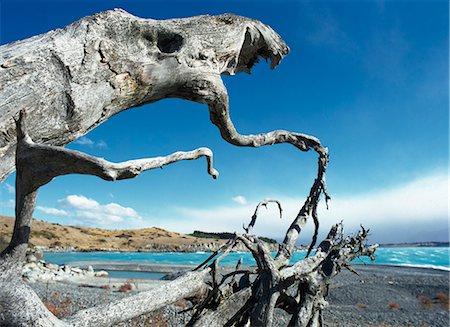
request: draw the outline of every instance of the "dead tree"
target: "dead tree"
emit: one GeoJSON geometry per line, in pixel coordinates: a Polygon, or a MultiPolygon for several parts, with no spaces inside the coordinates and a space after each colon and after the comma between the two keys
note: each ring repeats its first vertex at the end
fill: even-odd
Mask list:
{"type": "MultiPolygon", "coordinates": [[[[179,98],[208,104],[213,122],[217,125],[226,140],[236,145],[259,146],[274,141],[264,135],[241,136],[235,131],[228,114],[228,96],[221,79],[221,74],[234,74],[250,70],[260,57],[270,59],[273,69],[288,52],[288,48],[279,36],[269,27],[257,21],[235,15],[205,16],[160,21],[135,17],[122,10],[118,9],[86,17],[63,28],[0,47],[0,183],[14,170],[15,126],[13,119],[22,108],[27,108],[29,133],[35,142],[51,145],[64,145],[78,138],[121,111],[167,98],[179,98]]],[[[288,136],[285,131],[271,133],[277,141],[284,141],[288,136]]]]}
{"type": "Polygon", "coordinates": [[[195,304],[189,326],[228,326],[246,324],[272,326],[275,308],[280,308],[291,315],[290,326],[322,326],[321,312],[326,305],[328,281],[343,268],[352,269],[348,262],[361,255],[373,256],[375,246],[365,246],[364,241],[368,232],[364,228],[354,237],[344,237],[341,224],[336,224],[311,256],[317,237],[318,225],[317,206],[322,195],[327,199],[325,177],[328,160],[328,151],[315,137],[281,130],[263,134],[241,135],[235,129],[229,116],[227,93],[219,75],[225,73],[232,74],[251,69],[260,56],[271,60],[272,67],[276,66],[288,51],[287,46],[273,30],[259,22],[233,15],[207,16],[161,21],[136,18],[119,9],[85,18],[63,29],[1,47],[2,60],[0,74],[1,87],[0,128],[0,180],[16,168],[16,220],[10,244],[0,255],[0,324],[16,326],[110,326],[157,309],[183,298],[201,297],[195,304]],[[21,269],[30,236],[32,216],[39,188],[58,176],[68,174],[90,174],[109,181],[132,178],[147,170],[178,161],[206,157],[208,173],[215,178],[218,174],[212,164],[212,152],[204,147],[190,152],[178,152],[165,157],[134,160],[116,164],[79,152],[60,147],[88,131],[122,110],[169,97],[177,97],[208,104],[212,120],[225,140],[235,145],[255,147],[286,142],[303,151],[314,150],[318,155],[318,173],[307,198],[288,230],[274,259],[263,242],[252,234],[260,206],[276,202],[281,212],[281,204],[269,199],[259,204],[244,234],[238,234],[196,269],[163,286],[108,304],[80,311],[62,321],[48,311],[34,292],[21,279],[21,269]],[[244,268],[238,263],[235,272],[220,276],[217,268],[222,258],[239,242],[243,243],[256,259],[257,268],[244,268]],[[316,226],[307,258],[289,266],[300,232],[310,217],[316,226]]]}

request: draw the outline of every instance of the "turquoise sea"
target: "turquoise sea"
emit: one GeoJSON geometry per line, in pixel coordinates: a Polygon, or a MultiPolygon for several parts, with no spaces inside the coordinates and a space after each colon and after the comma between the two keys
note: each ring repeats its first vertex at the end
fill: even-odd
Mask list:
{"type": "MultiPolygon", "coordinates": [[[[206,260],[211,253],[200,252],[192,253],[170,252],[165,253],[147,252],[81,252],[53,253],[47,252],[44,257],[47,262],[59,264],[70,264],[74,262],[86,261],[110,263],[120,262],[159,264],[190,265],[196,265],[206,260]]],[[[367,258],[358,259],[353,262],[355,264],[376,264],[408,266],[439,269],[450,271],[450,247],[382,247],[376,250],[376,258],[373,263],[367,258]]],[[[245,265],[256,265],[250,253],[244,252],[231,253],[220,261],[222,265],[234,266],[241,257],[245,265]]],[[[304,258],[306,251],[297,251],[290,262],[293,263],[304,258]]]]}

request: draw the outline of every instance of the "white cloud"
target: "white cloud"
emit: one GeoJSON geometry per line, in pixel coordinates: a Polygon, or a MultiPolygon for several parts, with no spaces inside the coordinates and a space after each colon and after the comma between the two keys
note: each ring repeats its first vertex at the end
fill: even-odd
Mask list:
{"type": "Polygon", "coordinates": [[[335,216],[339,216],[353,224],[360,222],[365,223],[388,224],[401,223],[410,223],[413,228],[413,224],[420,221],[428,221],[435,218],[448,216],[448,177],[446,173],[443,173],[425,177],[390,189],[381,190],[376,192],[348,197],[337,197],[331,204],[331,209],[327,212],[323,209],[319,212],[329,219],[335,216]]]}
{"type": "Polygon", "coordinates": [[[85,136],[82,136],[74,142],[74,143],[79,145],[91,147],[91,148],[94,147],[105,149],[108,147],[106,142],[102,140],[96,142],[85,136]]]}
{"type": "Polygon", "coordinates": [[[58,200],[58,204],[62,207],[65,208],[69,216],[75,218],[78,223],[97,227],[112,228],[117,227],[114,224],[130,220],[139,221],[142,219],[138,213],[132,208],[119,205],[121,204],[114,203],[110,203],[103,205],[94,200],[81,195],[70,195],[62,199],[58,200]]]}
{"type": "MultiPolygon", "coordinates": [[[[448,229],[448,182],[447,173],[440,173],[418,179],[405,184],[386,189],[355,195],[333,197],[329,204],[329,210],[327,210],[323,201],[318,209],[321,233],[326,233],[331,225],[343,220],[345,228],[348,232],[352,232],[359,228],[360,223],[371,229],[373,238],[376,242],[403,242],[410,241],[413,236],[424,240],[435,231],[444,238],[448,229]]],[[[161,227],[185,233],[192,232],[193,229],[217,232],[226,231],[237,231],[242,232],[242,223],[248,224],[258,200],[250,205],[234,206],[225,206],[209,208],[195,208],[185,207],[177,209],[179,218],[175,221],[161,220],[161,227]]],[[[281,203],[283,207],[283,220],[278,219],[278,212],[275,205],[269,205],[268,210],[261,210],[254,230],[256,234],[278,238],[282,237],[303,203],[304,199],[281,196],[276,197],[281,203]]],[[[308,223],[306,229],[301,233],[305,241],[311,236],[312,224],[308,223]]]]}
{"type": "Polygon", "coordinates": [[[87,137],[83,136],[81,137],[75,141],[76,144],[90,146],[92,147],[94,145],[94,141],[93,141],[87,137]]]}
{"type": "Polygon", "coordinates": [[[36,209],[45,213],[48,214],[53,215],[66,216],[69,214],[64,210],[63,210],[55,208],[45,207],[41,206],[37,206],[36,209]]]}
{"type": "Polygon", "coordinates": [[[247,204],[247,200],[244,196],[240,195],[234,197],[232,197],[232,200],[237,203],[241,205],[245,205],[247,204]]]}
{"type": "Polygon", "coordinates": [[[58,200],[59,204],[70,209],[87,210],[97,209],[100,205],[97,201],[93,200],[81,195],[70,195],[66,197],[66,198],[58,200]]]}
{"type": "MultiPolygon", "coordinates": [[[[447,173],[437,173],[395,187],[354,195],[333,197],[327,211],[323,202],[319,208],[320,232],[319,239],[329,230],[330,226],[343,220],[346,232],[350,233],[356,231],[361,223],[371,230],[371,242],[440,241],[448,240],[448,182],[447,173]]],[[[190,233],[194,230],[201,230],[215,232],[243,232],[242,225],[249,222],[257,204],[262,199],[256,199],[240,205],[217,206],[208,208],[183,207],[167,208],[162,216],[148,215],[143,218],[132,208],[123,206],[114,202],[103,204],[82,195],[70,195],[58,201],[58,205],[67,212],[69,217],[79,224],[107,228],[138,228],[156,226],[177,232],[190,233]]],[[[282,238],[305,199],[282,196],[271,196],[280,201],[283,207],[283,218],[279,220],[278,207],[274,204],[269,204],[267,210],[261,209],[254,230],[255,234],[277,238],[282,238]]],[[[310,221],[300,235],[300,239],[304,244],[309,242],[312,235],[312,222],[310,221]]]]}
{"type": "Polygon", "coordinates": [[[15,188],[11,185],[10,184],[5,182],[4,185],[3,183],[5,189],[6,189],[8,193],[12,194],[15,193],[15,188]]]}
{"type": "Polygon", "coordinates": [[[108,146],[106,142],[102,140],[101,140],[97,142],[96,143],[96,147],[105,149],[109,147],[108,146]]]}

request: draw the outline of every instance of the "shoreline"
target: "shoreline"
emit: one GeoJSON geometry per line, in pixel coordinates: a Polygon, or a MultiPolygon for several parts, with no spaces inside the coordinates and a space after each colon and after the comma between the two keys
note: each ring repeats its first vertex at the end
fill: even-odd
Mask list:
{"type": "MultiPolygon", "coordinates": [[[[96,270],[124,271],[137,272],[168,273],[168,274],[176,272],[183,272],[191,270],[197,267],[198,265],[188,263],[184,264],[158,263],[129,261],[124,260],[122,261],[93,261],[76,261],[66,262],[67,265],[86,269],[90,266],[96,270]]],[[[384,264],[370,263],[366,264],[358,263],[354,263],[353,266],[363,269],[370,269],[371,267],[392,268],[418,269],[442,271],[443,272],[450,273],[450,267],[437,266],[433,265],[422,265],[400,264],[384,264]]],[[[226,269],[235,267],[232,265],[221,266],[226,269]]]]}
{"type": "MultiPolygon", "coordinates": [[[[56,248],[41,246],[36,246],[36,248],[45,253],[212,253],[217,249],[203,248],[205,249],[191,248],[165,247],[154,249],[126,249],[106,248],[80,249],[72,247],[67,247],[63,248],[55,247],[56,248]]],[[[240,249],[234,249],[230,250],[230,253],[250,253],[249,249],[244,248],[240,249]]],[[[295,251],[306,251],[308,247],[297,247],[295,251]]],[[[277,248],[272,246],[270,251],[277,251],[277,248]]]]}
{"type": "MultiPolygon", "coordinates": [[[[100,248],[89,248],[83,249],[72,247],[58,247],[36,246],[40,251],[51,253],[84,253],[103,252],[107,253],[112,252],[124,253],[122,252],[141,253],[170,253],[174,252],[185,253],[212,253],[211,249],[207,248],[203,249],[170,247],[171,246],[152,249],[134,249],[100,248]]],[[[386,244],[379,244],[377,248],[409,248],[413,247],[422,248],[450,248],[450,243],[446,242],[424,242],[426,243],[386,244]]],[[[309,246],[297,246],[295,251],[306,251],[309,246]]],[[[248,249],[241,249],[237,250],[233,249],[230,253],[249,252],[248,249]]],[[[272,245],[273,251],[276,251],[276,245],[272,245]]]]}
{"type": "MultiPolygon", "coordinates": [[[[174,270],[185,271],[193,268],[208,258],[212,251],[188,251],[182,252],[174,251],[79,251],[67,248],[62,251],[44,251],[45,260],[50,263],[82,267],[86,268],[90,266],[98,270],[119,271],[173,273],[174,270]]],[[[366,265],[370,267],[379,266],[400,267],[426,269],[431,269],[449,272],[450,268],[449,256],[450,248],[446,247],[407,247],[401,248],[397,247],[385,248],[378,248],[374,263],[366,258],[355,260],[351,263],[356,266],[366,265]]],[[[249,252],[239,251],[234,251],[220,262],[223,267],[234,267],[239,259],[243,259],[244,265],[249,266],[257,265],[249,252]]],[[[291,264],[303,259],[305,251],[298,250],[294,253],[291,264]]]]}

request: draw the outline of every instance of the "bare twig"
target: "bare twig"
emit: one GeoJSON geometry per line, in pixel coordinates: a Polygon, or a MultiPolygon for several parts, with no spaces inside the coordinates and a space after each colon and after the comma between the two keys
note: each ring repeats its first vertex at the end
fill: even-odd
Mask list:
{"type": "Polygon", "coordinates": [[[280,220],[282,217],[282,208],[281,203],[277,200],[270,199],[266,199],[260,202],[259,202],[251,219],[251,221],[247,227],[243,226],[243,228],[247,234],[250,234],[254,226],[255,225],[259,210],[260,207],[263,206],[267,208],[267,205],[270,203],[276,203],[278,206],[279,211],[280,215],[280,220]]]}

